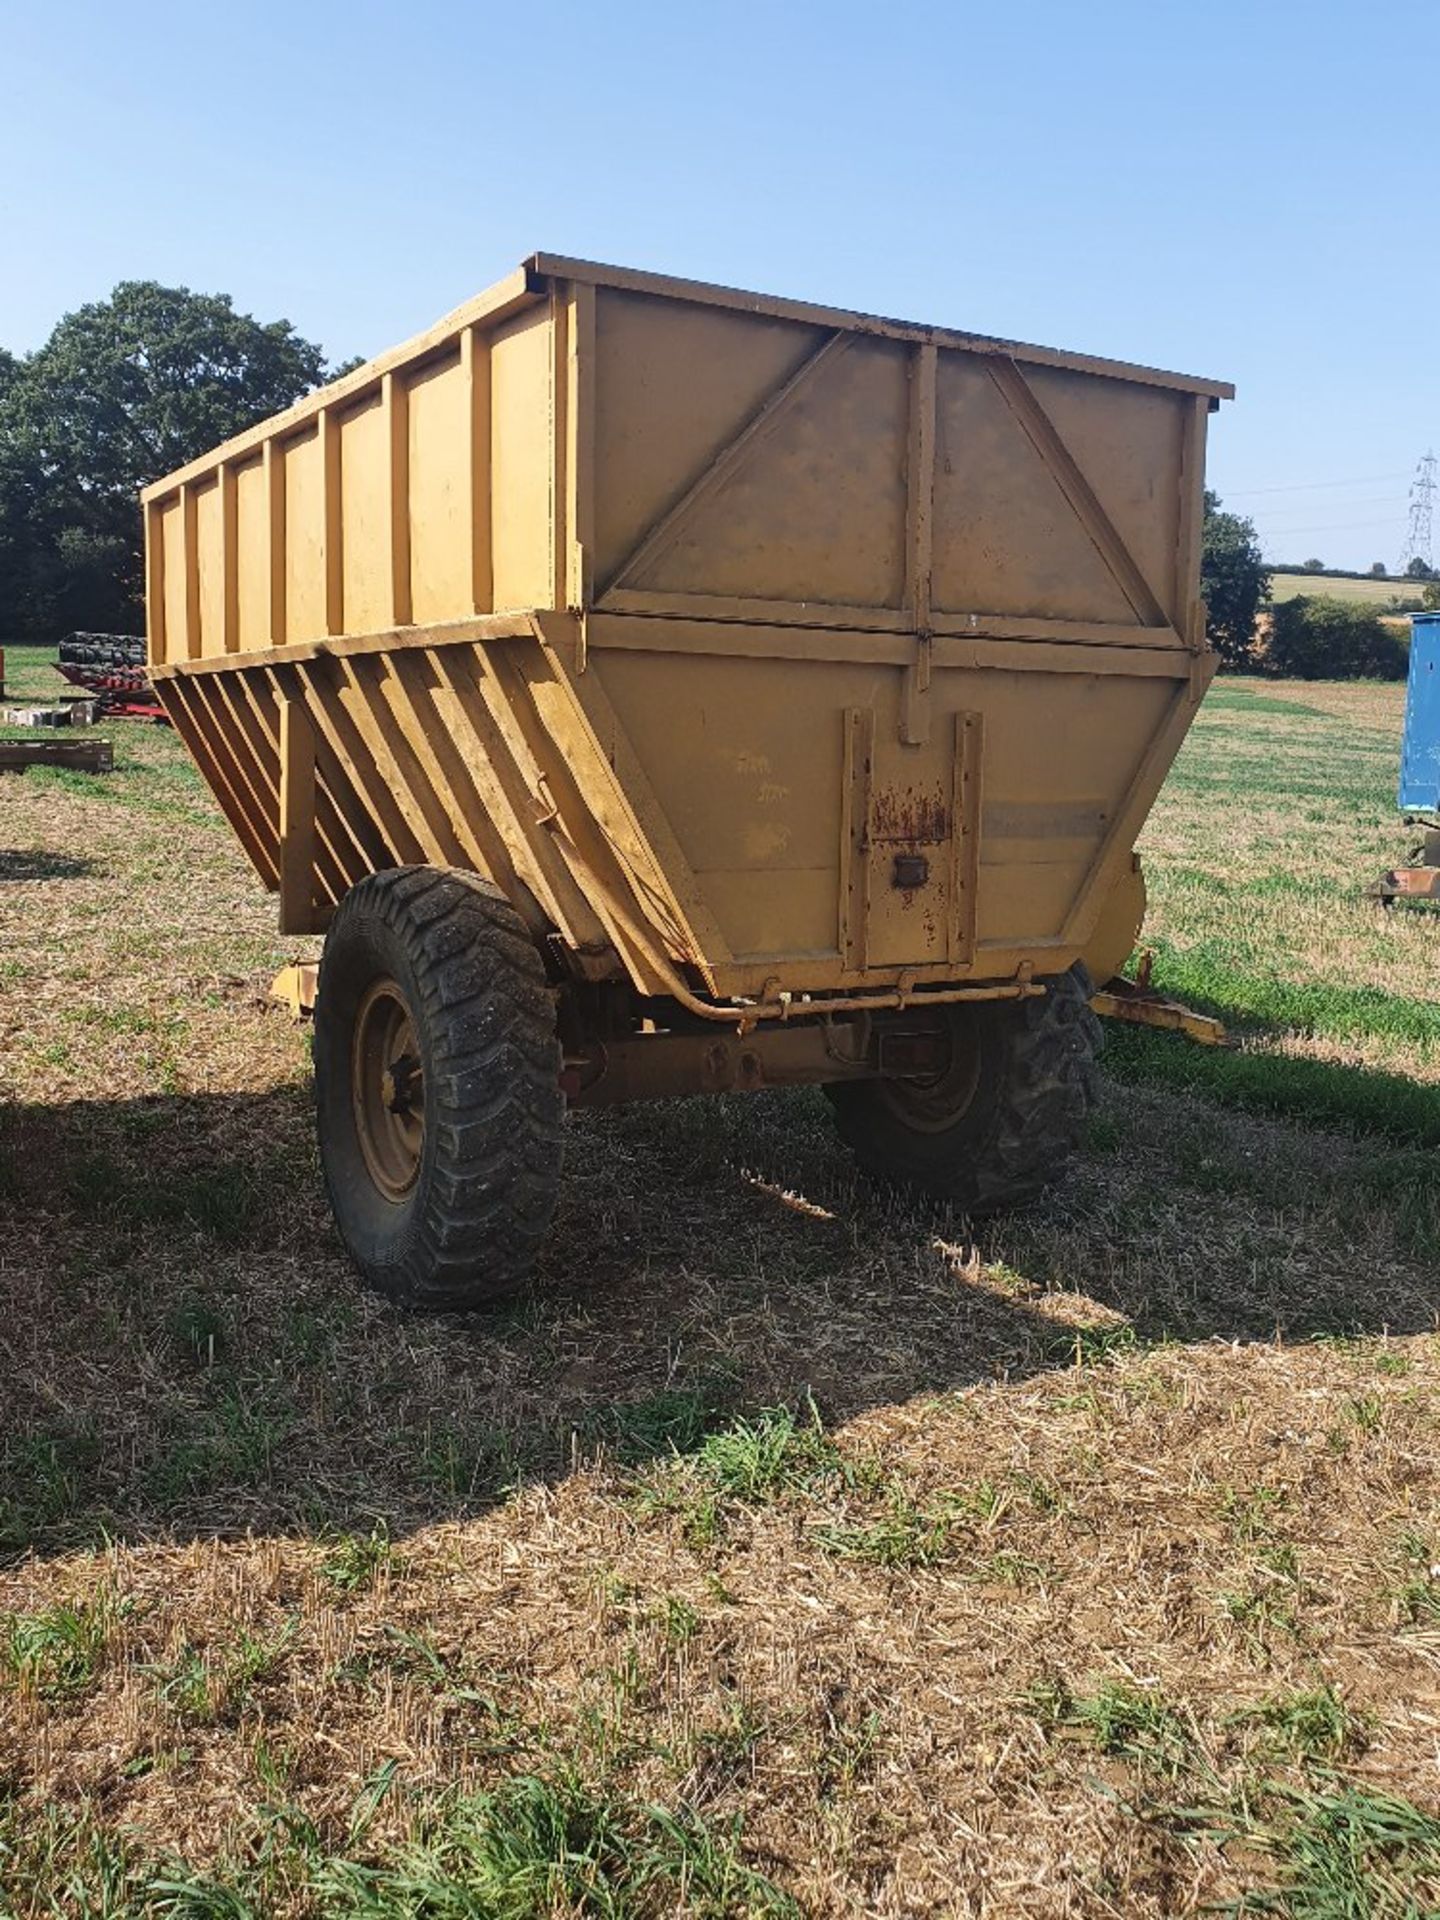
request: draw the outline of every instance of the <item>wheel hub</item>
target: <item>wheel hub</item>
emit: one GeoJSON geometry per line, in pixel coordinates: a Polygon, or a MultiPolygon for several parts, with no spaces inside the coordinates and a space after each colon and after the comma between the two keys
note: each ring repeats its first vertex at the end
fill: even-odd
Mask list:
{"type": "Polygon", "coordinates": [[[420,1064],[417,1058],[407,1053],[390,1064],[382,1073],[381,1087],[382,1099],[387,1110],[394,1115],[403,1116],[411,1112],[419,1092],[420,1064]]]}
{"type": "Polygon", "coordinates": [[[424,1141],[423,1073],[415,1022],[405,995],[395,980],[387,976],[372,982],[356,1013],[352,1050],[351,1083],[356,1132],[365,1165],[378,1190],[396,1204],[407,1196],[418,1177],[424,1141]]]}
{"type": "Polygon", "coordinates": [[[928,1043],[923,1051],[917,1048],[917,1064],[922,1058],[931,1070],[879,1081],[882,1098],[905,1124],[918,1132],[945,1133],[968,1108],[980,1084],[981,1055],[972,1023],[950,1015],[939,1032],[916,1036],[928,1043]]]}

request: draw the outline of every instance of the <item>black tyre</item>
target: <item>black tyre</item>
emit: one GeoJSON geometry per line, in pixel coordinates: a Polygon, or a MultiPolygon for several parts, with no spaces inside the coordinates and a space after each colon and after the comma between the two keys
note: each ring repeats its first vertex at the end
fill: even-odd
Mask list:
{"type": "Polygon", "coordinates": [[[1080,964],[1050,983],[1043,998],[957,1005],[945,1011],[951,1057],[944,1071],[930,1080],[879,1079],[827,1085],[838,1131],[865,1173],[881,1184],[914,1192],[978,1217],[1026,1203],[1059,1177],[1081,1140],[1086,1118],[1098,1093],[1097,1057],[1103,1046],[1102,1025],[1089,1006],[1093,983],[1080,964]]]}
{"type": "Polygon", "coordinates": [[[564,1106],[555,1012],[541,962],[524,924],[497,889],[470,873],[413,867],[377,873],[358,884],[339,905],[326,938],[319,974],[314,1041],[317,1122],[324,1175],[339,1232],[360,1274],[371,1286],[407,1305],[465,1310],[504,1296],[524,1284],[552,1216],[560,1171],[564,1106]]]}

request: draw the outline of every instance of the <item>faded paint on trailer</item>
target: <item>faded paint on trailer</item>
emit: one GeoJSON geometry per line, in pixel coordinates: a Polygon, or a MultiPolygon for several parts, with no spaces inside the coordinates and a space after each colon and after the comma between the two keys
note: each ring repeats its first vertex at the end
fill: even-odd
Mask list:
{"type": "Polygon", "coordinates": [[[164,701],[292,932],[322,928],[350,885],[377,867],[417,860],[485,873],[582,976],[727,997],[1014,981],[1122,946],[1140,907],[1132,844],[1213,671],[1197,592],[1205,420],[1228,386],[1080,356],[538,255],[524,269],[430,331],[146,491],[150,659],[164,701]]]}

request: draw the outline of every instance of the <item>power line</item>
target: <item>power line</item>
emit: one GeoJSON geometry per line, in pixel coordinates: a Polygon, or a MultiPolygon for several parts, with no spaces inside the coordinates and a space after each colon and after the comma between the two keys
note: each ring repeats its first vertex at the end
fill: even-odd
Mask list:
{"type": "Polygon", "coordinates": [[[1433,451],[1428,451],[1419,461],[1410,491],[1409,523],[1398,570],[1403,573],[1411,562],[1418,559],[1428,568],[1433,568],[1433,498],[1437,485],[1435,474],[1437,461],[1433,451]]]}
{"type": "Polygon", "coordinates": [[[1282,536],[1292,532],[1331,531],[1344,530],[1348,528],[1367,529],[1382,526],[1394,527],[1393,515],[1382,518],[1375,518],[1359,521],[1349,519],[1339,522],[1315,523],[1302,523],[1294,527],[1272,529],[1271,531],[1282,536]]]}
{"type": "MultiPolygon", "coordinates": [[[[1332,503],[1332,509],[1356,511],[1380,507],[1396,508],[1405,504],[1408,496],[1391,494],[1383,496],[1370,496],[1347,503],[1332,503]]],[[[1307,510],[1307,506],[1293,508],[1284,506],[1257,510],[1249,517],[1261,523],[1272,523],[1278,518],[1283,518],[1307,510]]]]}
{"type": "Polygon", "coordinates": [[[1381,527],[1393,527],[1393,518],[1358,522],[1350,521],[1312,524],[1296,527],[1275,529],[1262,534],[1262,539],[1271,544],[1303,535],[1334,531],[1358,531],[1381,527]]]}
{"type": "Polygon", "coordinates": [[[1319,482],[1299,483],[1250,489],[1231,490],[1224,495],[1226,499],[1256,497],[1269,494],[1316,490],[1357,485],[1367,485],[1406,477],[1408,469],[1380,474],[1319,482]]]}

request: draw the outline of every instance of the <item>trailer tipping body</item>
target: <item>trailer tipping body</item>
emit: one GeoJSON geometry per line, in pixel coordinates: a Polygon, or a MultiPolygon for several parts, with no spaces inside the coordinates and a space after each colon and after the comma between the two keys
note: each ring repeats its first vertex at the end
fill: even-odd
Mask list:
{"type": "Polygon", "coordinates": [[[1211,673],[1197,585],[1205,424],[1223,384],[540,255],[434,329],[146,491],[150,660],[159,691],[292,932],[318,930],[365,872],[420,859],[488,874],[582,973],[718,998],[992,980],[1064,968],[1094,941],[1117,897],[1133,920],[1132,844],[1211,673]]]}

